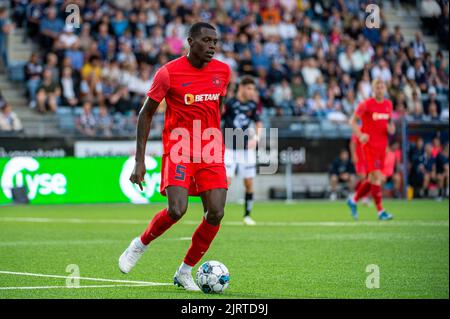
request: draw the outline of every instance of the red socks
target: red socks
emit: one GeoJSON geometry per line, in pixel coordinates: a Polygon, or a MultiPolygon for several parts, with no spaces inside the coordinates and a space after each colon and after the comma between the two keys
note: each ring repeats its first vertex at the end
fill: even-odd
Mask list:
{"type": "Polygon", "coordinates": [[[359,201],[360,199],[364,197],[370,192],[375,203],[378,213],[382,212],[383,211],[382,202],[382,189],[380,185],[377,185],[369,183],[369,181],[365,181],[360,184],[357,185],[356,189],[356,193],[353,199],[355,203],[359,201]]]}
{"type": "MultiPolygon", "coordinates": [[[[192,236],[192,243],[184,259],[184,263],[192,267],[197,264],[208,249],[220,228],[220,225],[215,226],[208,223],[204,217],[202,221],[192,236]]],[[[143,244],[147,245],[152,241],[161,235],[174,224],[177,222],[168,215],[167,209],[164,209],[156,214],[153,218],[145,231],[140,238],[143,244]]]]}
{"type": "Polygon", "coordinates": [[[174,224],[177,222],[168,215],[167,207],[154,216],[144,233],[140,237],[143,244],[148,245],[151,241],[155,239],[161,235],[174,224]]]}
{"type": "Polygon", "coordinates": [[[379,213],[383,211],[382,202],[382,190],[380,185],[371,184],[371,189],[370,189],[372,197],[373,197],[377,210],[379,213]]]}
{"type": "Polygon", "coordinates": [[[190,266],[195,266],[200,260],[204,254],[208,249],[211,243],[219,230],[220,225],[215,226],[208,223],[204,217],[202,222],[197,228],[192,237],[192,242],[190,247],[184,259],[184,263],[190,266]]]}
{"type": "Polygon", "coordinates": [[[357,192],[362,184],[363,184],[363,180],[358,180],[355,186],[355,192],[357,192]]]}
{"type": "Polygon", "coordinates": [[[370,182],[366,180],[367,181],[362,182],[357,189],[357,191],[354,197],[354,201],[355,203],[359,201],[359,200],[367,195],[371,189],[372,184],[368,183],[370,182]]]}

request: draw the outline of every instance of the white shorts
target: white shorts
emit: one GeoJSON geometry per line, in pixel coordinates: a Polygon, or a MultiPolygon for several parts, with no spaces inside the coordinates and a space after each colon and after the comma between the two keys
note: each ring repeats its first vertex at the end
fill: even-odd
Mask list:
{"type": "Polygon", "coordinates": [[[233,177],[236,175],[242,178],[254,178],[256,175],[256,150],[251,150],[237,149],[239,150],[226,149],[224,159],[225,157],[225,162],[227,177],[233,177]]]}

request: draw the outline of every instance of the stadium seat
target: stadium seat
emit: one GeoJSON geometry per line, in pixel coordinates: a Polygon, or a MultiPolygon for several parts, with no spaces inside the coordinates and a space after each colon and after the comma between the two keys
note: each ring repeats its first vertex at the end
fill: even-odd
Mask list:
{"type": "Polygon", "coordinates": [[[341,125],[338,125],[329,121],[325,120],[320,123],[320,125],[322,136],[329,138],[338,137],[339,137],[338,131],[338,127],[341,125]]]}
{"type": "Polygon", "coordinates": [[[317,138],[321,136],[321,131],[320,124],[318,123],[305,123],[304,126],[304,131],[305,137],[310,138],[317,138]]]}
{"type": "Polygon", "coordinates": [[[65,132],[73,132],[75,129],[75,118],[72,113],[72,110],[64,107],[62,111],[58,109],[57,113],[58,117],[58,121],[60,129],[65,132]]]}
{"type": "Polygon", "coordinates": [[[25,61],[10,61],[7,70],[8,77],[10,81],[17,82],[24,82],[25,80],[25,74],[24,70],[26,63],[25,61]]]}

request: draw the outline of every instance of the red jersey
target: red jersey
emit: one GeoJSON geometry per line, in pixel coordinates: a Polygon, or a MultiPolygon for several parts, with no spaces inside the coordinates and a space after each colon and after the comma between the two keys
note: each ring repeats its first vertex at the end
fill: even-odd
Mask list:
{"type": "Polygon", "coordinates": [[[388,142],[388,123],[392,116],[392,112],[393,108],[390,100],[384,98],[383,102],[379,103],[373,98],[369,98],[359,104],[356,110],[356,114],[362,121],[361,132],[365,133],[369,135],[369,139],[366,145],[373,148],[386,149],[388,142]]]}
{"type": "Polygon", "coordinates": [[[190,145],[183,144],[183,148],[189,147],[189,157],[201,158],[203,147],[212,141],[223,149],[223,140],[220,129],[220,97],[225,96],[230,79],[231,71],[228,65],[213,58],[206,66],[200,69],[191,65],[185,55],[163,65],[155,74],[152,85],[147,94],[148,97],[157,102],[161,102],[165,97],[167,106],[164,127],[162,135],[164,154],[169,154],[173,146],[181,140],[180,136],[171,138],[171,133],[183,131],[189,133],[190,145]],[[212,137],[211,131],[220,135],[212,137]],[[183,130],[174,130],[178,128],[183,130]],[[214,129],[205,131],[207,129],[214,129]]]}

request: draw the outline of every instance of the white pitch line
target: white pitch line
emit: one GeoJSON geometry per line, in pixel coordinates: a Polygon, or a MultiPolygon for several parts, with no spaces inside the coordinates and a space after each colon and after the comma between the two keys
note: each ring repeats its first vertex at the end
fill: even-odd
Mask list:
{"type": "MultiPolygon", "coordinates": [[[[353,221],[349,222],[342,221],[342,222],[325,221],[321,222],[274,222],[270,221],[266,222],[257,222],[256,226],[269,227],[277,226],[312,227],[349,227],[372,226],[395,226],[425,226],[423,227],[438,226],[449,227],[449,221],[429,221],[411,220],[409,221],[391,221],[387,222],[373,221],[361,221],[357,222],[353,221]]],[[[0,222],[20,222],[43,223],[59,223],[82,224],[148,224],[149,220],[105,219],[85,219],[73,218],[69,219],[57,218],[18,217],[0,217],[0,222]]],[[[245,226],[242,222],[236,221],[226,221],[221,224],[229,226],[245,226]]],[[[181,221],[182,224],[189,225],[195,225],[199,224],[199,221],[181,221]]]]}
{"type": "Polygon", "coordinates": [[[28,246],[44,246],[75,245],[107,245],[121,243],[121,241],[117,240],[49,240],[39,241],[33,240],[35,241],[18,241],[4,242],[0,242],[0,247],[28,246]]]}
{"type": "MultiPolygon", "coordinates": [[[[317,227],[315,226],[324,227],[344,227],[351,226],[349,227],[370,226],[436,226],[442,226],[449,227],[449,221],[433,221],[429,222],[421,221],[391,221],[387,222],[373,221],[359,222],[353,221],[355,222],[257,222],[255,226],[266,226],[270,227],[275,226],[282,226],[317,227]]],[[[222,222],[223,225],[236,226],[241,226],[250,227],[245,225],[241,222],[235,221],[222,222]]],[[[190,225],[198,224],[198,221],[185,221],[182,223],[190,225]]]]}
{"type": "Polygon", "coordinates": [[[25,287],[27,286],[20,287],[22,286],[12,287],[0,287],[0,290],[25,290],[46,289],[65,289],[63,288],[70,289],[92,288],[104,288],[125,287],[142,287],[151,286],[153,285],[145,284],[120,284],[116,285],[91,285],[74,287],[66,286],[33,286],[25,287]]]}
{"type": "Polygon", "coordinates": [[[83,224],[139,224],[148,223],[148,221],[143,220],[121,219],[87,219],[71,218],[67,219],[59,218],[48,218],[26,217],[0,217],[0,222],[21,222],[44,223],[60,223],[83,224]]]}
{"type": "Polygon", "coordinates": [[[66,278],[74,279],[87,280],[105,282],[127,283],[130,284],[140,284],[152,286],[157,286],[170,285],[172,284],[166,283],[149,282],[141,281],[124,280],[112,279],[97,278],[87,277],[69,276],[56,275],[40,274],[34,273],[20,272],[4,271],[0,270],[0,274],[18,275],[25,276],[41,277],[52,278],[57,278],[68,279],[66,278]]]}

